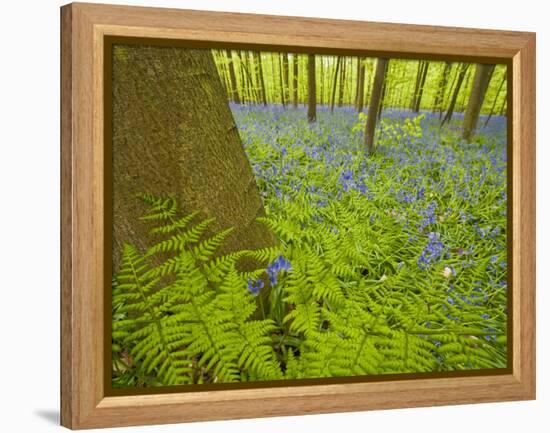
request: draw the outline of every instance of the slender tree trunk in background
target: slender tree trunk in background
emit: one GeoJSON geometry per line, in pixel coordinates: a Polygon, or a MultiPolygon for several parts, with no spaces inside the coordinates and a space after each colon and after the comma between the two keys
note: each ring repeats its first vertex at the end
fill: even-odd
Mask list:
{"type": "Polygon", "coordinates": [[[477,64],[473,83],[467,108],[465,113],[462,137],[466,140],[470,140],[476,129],[479,117],[485,96],[495,67],[495,65],[481,64],[477,64]]]}
{"type": "Polygon", "coordinates": [[[354,73],[353,62],[354,58],[350,58],[349,63],[348,74],[346,84],[346,94],[344,99],[344,103],[351,106],[351,105],[355,106],[355,93],[353,89],[353,84],[357,82],[357,77],[354,77],[354,73]]]}
{"type": "Polygon", "coordinates": [[[384,75],[380,102],[377,115],[377,119],[381,119],[382,115],[382,111],[385,105],[386,101],[386,96],[387,86],[386,75],[384,75]]]}
{"type": "Polygon", "coordinates": [[[359,99],[359,78],[361,66],[361,60],[359,57],[357,60],[357,69],[355,73],[356,77],[357,75],[357,79],[355,82],[355,100],[354,104],[356,111],[357,109],[357,102],[359,99]]]}
{"type": "Polygon", "coordinates": [[[251,50],[247,54],[247,61],[251,75],[253,86],[254,92],[256,96],[255,103],[258,104],[262,103],[261,96],[261,91],[259,83],[257,66],[255,60],[254,54],[251,50]]]}
{"type": "Polygon", "coordinates": [[[339,90],[338,107],[342,107],[344,98],[346,69],[346,61],[345,57],[342,61],[340,80],[339,90]]]}
{"type": "Polygon", "coordinates": [[[241,102],[238,91],[237,87],[237,83],[232,54],[231,50],[226,50],[226,56],[228,64],[229,73],[231,89],[231,98],[234,103],[240,104],[241,102]]]}
{"type": "Polygon", "coordinates": [[[283,66],[283,73],[285,92],[285,99],[289,104],[290,100],[290,95],[289,74],[289,65],[288,56],[287,52],[282,54],[283,66]]]}
{"type": "Polygon", "coordinates": [[[271,84],[273,101],[276,102],[280,96],[277,91],[278,90],[277,85],[277,81],[278,75],[276,69],[274,57],[276,55],[272,52],[270,56],[271,66],[271,84]]]}
{"type": "Polygon", "coordinates": [[[446,110],[450,104],[451,99],[455,89],[458,76],[459,76],[459,72],[462,67],[462,64],[455,64],[451,66],[451,71],[449,77],[450,83],[450,87],[449,85],[445,95],[442,102],[442,106],[441,110],[445,112],[446,115],[446,110]]]}
{"type": "Polygon", "coordinates": [[[441,121],[442,114],[443,110],[443,100],[448,80],[450,69],[451,71],[452,63],[450,62],[446,62],[443,72],[438,85],[438,88],[433,107],[433,112],[439,112],[439,120],[441,121]]]}
{"type": "MultiPolygon", "coordinates": [[[[473,69],[469,68],[464,79],[464,91],[461,96],[461,100],[458,106],[458,110],[461,112],[465,112],[466,108],[466,100],[468,96],[467,92],[468,88],[468,85],[470,78],[472,70],[473,69]]],[[[457,110],[456,107],[455,110],[457,110]]]]}
{"type": "Polygon", "coordinates": [[[498,111],[499,115],[502,116],[506,115],[507,107],[507,98],[503,98],[503,100],[499,110],[498,111]]]}
{"type": "Polygon", "coordinates": [[[310,123],[316,121],[316,82],[315,59],[315,55],[311,54],[308,54],[308,120],[310,123]]]}
{"type": "Polygon", "coordinates": [[[367,79],[367,69],[365,65],[366,70],[365,71],[365,95],[364,100],[365,102],[370,101],[371,92],[372,88],[372,82],[374,79],[374,67],[372,71],[371,71],[369,67],[369,74],[367,79]]]}
{"type": "Polygon", "coordinates": [[[385,74],[387,67],[388,60],[384,58],[377,58],[376,70],[372,87],[371,96],[368,108],[368,114],[365,129],[365,148],[367,155],[374,153],[375,146],[374,139],[375,131],[379,109],[381,104],[382,96],[382,90],[385,74]]]}
{"type": "Polygon", "coordinates": [[[419,92],[421,79],[423,68],[424,63],[423,61],[419,61],[416,76],[415,85],[412,98],[411,99],[410,108],[413,112],[416,105],[416,102],[417,96],[419,92]]]}
{"type": "Polygon", "coordinates": [[[286,106],[285,88],[284,84],[284,80],[283,73],[284,75],[283,68],[283,55],[282,53],[279,57],[279,75],[280,91],[281,99],[283,107],[286,106]]]}
{"type": "Polygon", "coordinates": [[[497,91],[492,105],[488,116],[484,124],[486,127],[489,122],[495,111],[495,108],[504,84],[506,83],[507,77],[507,70],[503,75],[503,77],[500,83],[497,91]]]}
{"type": "Polygon", "coordinates": [[[177,199],[180,213],[185,215],[198,210],[201,218],[216,218],[207,236],[233,226],[234,230],[218,253],[224,254],[243,249],[261,248],[278,244],[276,238],[264,225],[255,222],[256,218],[265,215],[263,204],[227,100],[227,95],[220,80],[212,54],[209,50],[160,47],[114,45],[113,50],[113,256],[116,273],[123,245],[130,242],[143,252],[148,244],[150,225],[137,218],[144,213],[145,207],[134,195],[146,192],[165,196],[171,193],[177,199]]]}
{"type": "Polygon", "coordinates": [[[423,92],[427,76],[428,70],[430,65],[428,61],[424,61],[424,66],[422,70],[422,74],[420,80],[418,92],[416,96],[415,97],[415,104],[413,108],[413,112],[415,113],[419,113],[420,109],[423,92]]]}
{"type": "Polygon", "coordinates": [[[336,63],[336,67],[334,75],[332,90],[331,101],[330,100],[331,108],[330,106],[331,112],[333,112],[335,103],[336,95],[337,81],[340,65],[341,59],[340,55],[337,59],[336,63]]]}
{"type": "MultiPolygon", "coordinates": [[[[301,100],[303,104],[307,107],[308,101],[308,81],[307,79],[305,80],[301,80],[301,100]]],[[[302,56],[302,70],[306,72],[302,73],[306,76],[307,76],[308,64],[308,60],[309,62],[308,56],[302,56]]]]}
{"type": "Polygon", "coordinates": [[[244,70],[240,56],[239,51],[234,50],[232,59],[238,61],[234,63],[235,72],[237,77],[238,91],[242,104],[250,101],[248,93],[248,89],[246,85],[246,82],[244,70]]]}
{"type": "Polygon", "coordinates": [[[237,55],[241,68],[243,71],[244,80],[243,81],[243,86],[246,90],[248,96],[248,100],[254,102],[258,101],[257,94],[256,96],[251,74],[245,60],[246,60],[246,52],[242,52],[239,54],[238,52],[237,55]]]}
{"type": "Polygon", "coordinates": [[[469,66],[469,64],[465,63],[460,66],[460,69],[457,76],[456,83],[449,105],[447,112],[441,123],[443,125],[451,120],[454,110],[459,93],[461,88],[464,77],[469,66]]]}
{"type": "Polygon", "coordinates": [[[403,89],[404,85],[403,85],[406,81],[406,73],[405,68],[403,64],[401,64],[400,73],[398,81],[399,82],[399,86],[395,86],[395,103],[394,107],[400,110],[402,110],[403,106],[403,97],[404,91],[403,89]]]}
{"type": "Polygon", "coordinates": [[[263,70],[262,62],[261,58],[260,53],[256,52],[255,51],[254,56],[256,60],[258,68],[258,77],[260,85],[260,89],[261,99],[264,106],[268,105],[267,104],[266,90],[265,86],[263,70]]]}
{"type": "Polygon", "coordinates": [[[253,103],[258,104],[260,100],[259,88],[256,81],[254,65],[252,55],[250,52],[244,51],[243,54],[244,62],[246,66],[246,70],[248,77],[248,81],[250,85],[251,93],[253,97],[253,103]]]}
{"type": "Polygon", "coordinates": [[[293,93],[293,104],[295,108],[298,106],[298,56],[295,52],[292,56],[293,74],[293,85],[292,89],[293,93]]]}
{"type": "Polygon", "coordinates": [[[358,79],[356,103],[357,112],[362,112],[364,104],[364,95],[365,73],[365,68],[364,59],[360,58],[359,60],[358,79]]]}
{"type": "Polygon", "coordinates": [[[213,49],[213,53],[215,53],[215,59],[217,64],[221,65],[219,69],[219,74],[225,90],[227,95],[230,95],[230,85],[229,83],[227,63],[226,64],[225,59],[223,56],[220,51],[214,51],[213,49]]]}
{"type": "Polygon", "coordinates": [[[240,85],[239,88],[239,93],[241,97],[241,100],[243,103],[250,102],[250,98],[249,87],[247,84],[244,65],[243,64],[241,54],[243,53],[239,51],[234,51],[234,56],[237,60],[236,66],[238,73],[239,80],[238,81],[240,85]]]}
{"type": "Polygon", "coordinates": [[[319,104],[322,106],[324,102],[324,97],[325,77],[324,66],[323,57],[319,57],[320,63],[319,80],[320,84],[318,92],[319,94],[319,104]]]}

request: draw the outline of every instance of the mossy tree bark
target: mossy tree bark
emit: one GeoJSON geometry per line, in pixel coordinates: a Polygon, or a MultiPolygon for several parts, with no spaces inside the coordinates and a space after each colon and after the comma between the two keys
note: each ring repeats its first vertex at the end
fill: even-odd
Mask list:
{"type": "Polygon", "coordinates": [[[270,246],[277,243],[275,236],[263,225],[254,220],[264,214],[264,207],[227,101],[227,95],[220,80],[210,51],[164,47],[118,45],[113,48],[113,246],[115,272],[123,244],[129,242],[143,251],[148,243],[148,227],[137,218],[144,213],[145,207],[135,195],[146,191],[161,196],[172,195],[177,199],[181,214],[185,215],[197,210],[202,218],[216,218],[209,235],[230,227],[236,228],[227,239],[220,253],[270,246]]]}

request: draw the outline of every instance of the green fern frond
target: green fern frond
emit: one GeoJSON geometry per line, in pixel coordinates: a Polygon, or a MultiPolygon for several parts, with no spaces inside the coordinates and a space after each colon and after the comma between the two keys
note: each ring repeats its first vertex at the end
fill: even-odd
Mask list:
{"type": "Polygon", "coordinates": [[[152,234],[167,234],[172,233],[176,231],[180,231],[185,229],[189,224],[200,212],[197,211],[183,217],[177,219],[173,222],[153,228],[150,232],[152,234]]]}
{"type": "Polygon", "coordinates": [[[164,221],[172,219],[176,215],[177,209],[177,203],[175,198],[171,197],[161,198],[149,193],[143,193],[136,196],[149,206],[149,208],[146,214],[140,217],[140,220],[147,221],[164,221]]]}

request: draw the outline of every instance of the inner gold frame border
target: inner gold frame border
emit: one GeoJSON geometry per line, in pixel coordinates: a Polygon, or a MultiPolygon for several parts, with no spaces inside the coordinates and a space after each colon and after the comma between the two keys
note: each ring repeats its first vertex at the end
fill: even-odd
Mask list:
{"type": "Polygon", "coordinates": [[[75,3],[61,7],[61,425],[74,429],[274,416],[535,399],[535,37],[534,33],[243,14],[75,3]],[[276,385],[263,383],[233,389],[204,388],[181,392],[117,395],[107,382],[110,354],[104,343],[110,317],[110,306],[105,296],[110,285],[110,205],[106,205],[110,189],[110,169],[105,162],[111,157],[108,143],[105,86],[106,49],[116,41],[137,42],[146,38],[150,43],[211,48],[218,46],[241,49],[391,57],[507,64],[508,71],[508,173],[509,367],[495,371],[475,371],[471,374],[377,376],[375,380],[348,378],[280,382],[276,385]]]}

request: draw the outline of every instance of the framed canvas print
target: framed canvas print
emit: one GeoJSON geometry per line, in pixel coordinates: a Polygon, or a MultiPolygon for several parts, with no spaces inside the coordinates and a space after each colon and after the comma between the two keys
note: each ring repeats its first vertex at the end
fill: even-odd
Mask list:
{"type": "Polygon", "coordinates": [[[85,428],[528,399],[535,399],[535,34],[527,33],[72,3],[61,8],[62,94],[61,157],[62,164],[61,405],[62,425],[75,429],[85,428]]]}

